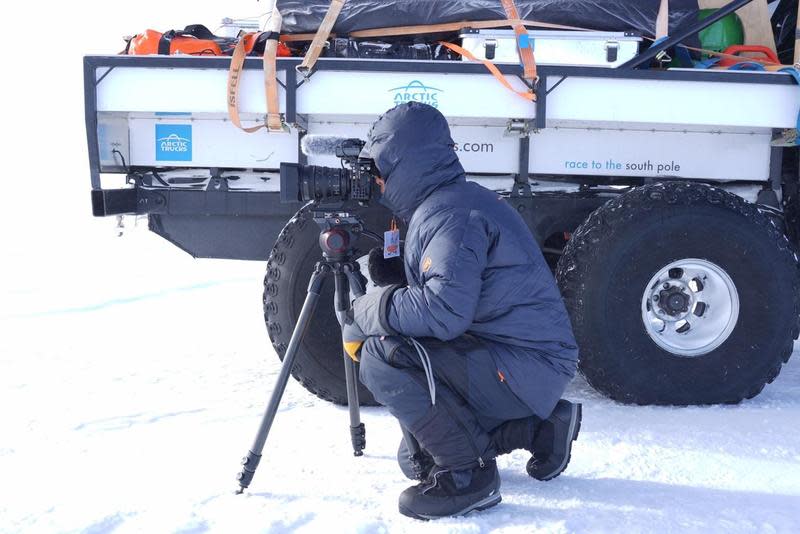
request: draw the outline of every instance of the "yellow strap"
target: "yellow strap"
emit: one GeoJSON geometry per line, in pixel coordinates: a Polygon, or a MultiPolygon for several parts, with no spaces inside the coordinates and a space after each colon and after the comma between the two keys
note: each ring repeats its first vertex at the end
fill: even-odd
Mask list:
{"type": "Polygon", "coordinates": [[[231,121],[235,126],[249,133],[254,132],[265,126],[264,124],[246,128],[242,126],[239,115],[238,106],[239,85],[243,71],[243,66],[246,55],[244,39],[240,39],[236,45],[232,56],[228,76],[227,98],[228,114],[231,121]]]}
{"type": "MultiPolygon", "coordinates": [[[[246,128],[242,126],[239,114],[239,85],[244,72],[243,68],[247,53],[246,48],[246,40],[243,36],[237,43],[232,56],[228,77],[227,99],[228,113],[230,119],[233,124],[247,133],[252,133],[266,127],[269,132],[288,131],[280,115],[276,61],[278,46],[278,34],[280,30],[282,19],[278,9],[274,6],[269,26],[266,30],[273,38],[267,39],[262,58],[263,62],[264,84],[267,115],[265,123],[246,128]]],[[[252,37],[254,43],[257,39],[258,35],[252,37]]]]}
{"type": "Polygon", "coordinates": [[[439,44],[473,61],[480,61],[502,85],[519,96],[529,101],[536,101],[536,94],[532,90],[524,91],[519,91],[515,89],[495,65],[491,62],[487,60],[481,60],[475,57],[472,53],[460,46],[451,43],[440,41],[439,44]]]}
{"type": "Polygon", "coordinates": [[[264,77],[265,91],[267,107],[267,127],[269,131],[281,131],[284,126],[280,113],[280,108],[278,92],[276,60],[278,45],[278,39],[269,39],[265,44],[265,49],[263,57],[264,77]]]}
{"type": "MultiPolygon", "coordinates": [[[[523,77],[528,80],[531,84],[535,84],[538,79],[536,65],[532,47],[530,45],[523,48],[521,45],[521,38],[523,35],[527,38],[527,30],[523,24],[515,22],[512,27],[517,37],[517,44],[520,58],[523,65],[523,77]]],[[[519,15],[514,0],[501,0],[504,9],[509,20],[519,21],[519,15]]]]}
{"type": "Polygon", "coordinates": [[[668,36],[669,5],[668,4],[669,0],[661,0],[659,10],[656,17],[655,34],[655,38],[658,39],[663,38],[668,36]]]}
{"type": "Polygon", "coordinates": [[[234,125],[248,133],[252,133],[266,127],[270,131],[284,131],[284,125],[280,115],[276,71],[276,58],[278,43],[276,39],[267,40],[263,56],[263,62],[264,80],[267,114],[265,123],[249,127],[242,126],[239,114],[239,86],[243,73],[243,67],[246,56],[245,39],[241,38],[236,45],[232,57],[228,77],[227,102],[229,118],[234,125]]]}
{"type": "Polygon", "coordinates": [[[297,71],[304,75],[311,71],[327,42],[329,36],[337,18],[346,0],[331,0],[330,6],[307,51],[302,63],[297,67],[297,71]]]}

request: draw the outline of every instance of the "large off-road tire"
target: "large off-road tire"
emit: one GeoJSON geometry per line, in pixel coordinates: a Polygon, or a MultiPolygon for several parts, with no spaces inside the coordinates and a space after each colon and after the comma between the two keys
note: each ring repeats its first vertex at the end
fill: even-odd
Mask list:
{"type": "Polygon", "coordinates": [[[557,278],[573,324],[580,351],[580,371],[594,388],[620,402],[643,404],[697,404],[734,403],[753,397],[777,376],[783,363],[789,359],[798,330],[800,298],[797,257],[783,232],[757,206],[723,190],[698,183],[670,182],[639,187],[611,200],[591,214],[571,238],[557,267],[557,278]]]}
{"type": "MultiPolygon", "coordinates": [[[[307,210],[303,209],[291,218],[279,235],[269,257],[264,283],[263,304],[265,321],[272,344],[281,359],[283,358],[301,309],[306,297],[309,280],[315,264],[322,258],[318,242],[320,231],[307,210]]],[[[339,404],[347,404],[347,396],[342,351],[341,333],[333,308],[334,281],[331,275],[325,282],[316,308],[301,344],[291,374],[308,390],[323,399],[339,404]]],[[[361,405],[377,405],[372,396],[363,385],[359,384],[359,399],[361,405]]],[[[357,257],[368,252],[376,243],[362,236],[358,241],[357,257]]],[[[388,219],[384,212],[373,210],[365,214],[364,220],[367,225],[371,222],[378,224],[381,217],[388,219]]]]}

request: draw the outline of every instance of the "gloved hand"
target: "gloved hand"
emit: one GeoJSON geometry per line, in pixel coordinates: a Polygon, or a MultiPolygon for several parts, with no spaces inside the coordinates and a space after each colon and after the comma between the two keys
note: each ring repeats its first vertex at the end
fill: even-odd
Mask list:
{"type": "Polygon", "coordinates": [[[359,362],[359,353],[364,341],[367,337],[354,319],[352,310],[348,313],[342,328],[342,336],[344,349],[348,356],[356,362],[359,362]]]}
{"type": "Polygon", "coordinates": [[[372,282],[377,286],[399,285],[403,286],[407,285],[405,274],[403,261],[401,257],[397,257],[385,259],[383,255],[383,247],[375,247],[370,251],[368,269],[372,282]]]}

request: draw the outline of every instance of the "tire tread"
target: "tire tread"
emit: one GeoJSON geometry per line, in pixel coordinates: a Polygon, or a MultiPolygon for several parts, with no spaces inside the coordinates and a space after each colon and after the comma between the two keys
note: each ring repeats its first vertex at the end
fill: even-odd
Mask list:
{"type": "MultiPolygon", "coordinates": [[[[720,188],[701,183],[683,182],[660,182],[635,188],[610,200],[593,212],[571,237],[556,268],[556,277],[576,332],[583,328],[585,318],[582,312],[582,298],[586,288],[587,268],[602,259],[603,249],[600,245],[616,232],[630,224],[637,212],[653,209],[657,204],[674,205],[695,205],[702,203],[716,207],[722,206],[746,219],[764,233],[765,237],[775,243],[785,267],[794,271],[791,295],[795,319],[793,327],[773,364],[750,388],[722,401],[735,404],[758,395],[767,383],[771,383],[778,375],[783,364],[787,362],[792,354],[794,341],[800,332],[800,277],[797,252],[783,231],[758,206],[720,188]]],[[[603,382],[602,368],[588,374],[581,365],[581,372],[591,386],[615,400],[626,403],[647,404],[622,392],[621,386],[603,382]]]]}

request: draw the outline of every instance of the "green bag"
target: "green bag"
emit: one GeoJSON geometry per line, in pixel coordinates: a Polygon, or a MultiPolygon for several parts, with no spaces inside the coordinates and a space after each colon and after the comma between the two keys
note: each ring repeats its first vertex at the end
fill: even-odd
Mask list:
{"type": "MultiPolygon", "coordinates": [[[[713,24],[707,28],[699,32],[699,36],[701,48],[717,52],[721,52],[732,45],[739,45],[744,44],[744,31],[742,21],[735,13],[731,13],[713,24]]],[[[698,20],[702,20],[714,13],[717,9],[701,9],[698,14],[698,20]]],[[[708,57],[707,53],[702,55],[704,59],[708,57]]]]}

